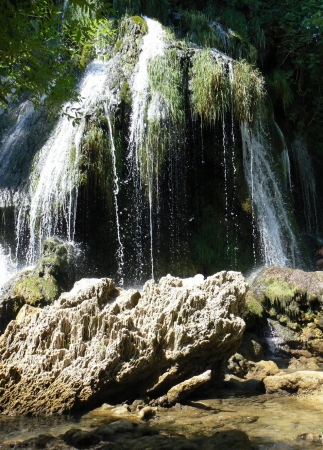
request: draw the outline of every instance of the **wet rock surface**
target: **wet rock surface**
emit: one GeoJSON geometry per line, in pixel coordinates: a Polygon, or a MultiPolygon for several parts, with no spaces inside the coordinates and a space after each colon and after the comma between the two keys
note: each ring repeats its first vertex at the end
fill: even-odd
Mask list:
{"type": "Polygon", "coordinates": [[[42,255],[35,267],[30,270],[26,270],[16,275],[5,284],[0,291],[0,332],[4,332],[5,328],[10,320],[14,320],[21,307],[26,304],[35,307],[43,307],[52,303],[56,300],[62,292],[71,288],[74,281],[74,275],[73,258],[71,246],[56,238],[53,238],[45,240],[42,255]]]}
{"type": "Polygon", "coordinates": [[[241,317],[244,311],[247,286],[242,274],[235,272],[221,272],[205,280],[200,276],[190,279],[182,279],[166,276],[157,283],[150,281],[145,284],[142,295],[136,290],[124,291],[115,287],[110,279],[84,279],[76,283],[71,292],[62,294],[54,304],[43,309],[28,309],[24,306],[18,319],[10,323],[0,339],[0,406],[3,412],[28,413],[60,413],[87,407],[112,399],[136,397],[147,394],[151,399],[166,394],[171,387],[208,370],[212,371],[212,378],[219,376],[221,366],[239,347],[245,325],[241,317]]]}
{"type": "Polygon", "coordinates": [[[297,352],[302,356],[302,352],[308,351],[307,357],[315,356],[316,357],[323,358],[323,320],[322,315],[323,293],[323,272],[306,272],[296,269],[270,267],[260,271],[251,284],[247,303],[252,306],[252,310],[258,312],[258,316],[253,314],[253,326],[257,328],[256,322],[263,327],[263,317],[261,307],[265,309],[271,332],[275,338],[281,354],[295,357],[297,352]]]}

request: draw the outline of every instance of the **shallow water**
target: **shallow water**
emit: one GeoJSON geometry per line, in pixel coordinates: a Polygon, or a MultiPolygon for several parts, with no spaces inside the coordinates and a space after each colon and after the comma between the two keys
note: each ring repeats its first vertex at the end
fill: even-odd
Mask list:
{"type": "MultiPolygon", "coordinates": [[[[299,398],[293,396],[281,398],[268,395],[245,396],[224,389],[217,398],[210,398],[193,401],[186,405],[178,405],[169,409],[159,408],[157,417],[150,421],[150,426],[167,436],[184,436],[188,438],[199,436],[209,436],[218,431],[223,431],[231,429],[238,429],[247,433],[254,449],[267,450],[317,449],[323,447],[323,439],[316,442],[307,441],[299,436],[311,433],[318,438],[323,433],[323,396],[318,395],[309,397],[299,398]]],[[[114,416],[108,412],[97,415],[95,411],[82,417],[62,416],[38,417],[16,417],[0,416],[0,443],[25,440],[38,435],[47,433],[58,436],[75,427],[89,430],[101,424],[122,418],[139,421],[135,414],[130,414],[123,416],[114,416]]]]}

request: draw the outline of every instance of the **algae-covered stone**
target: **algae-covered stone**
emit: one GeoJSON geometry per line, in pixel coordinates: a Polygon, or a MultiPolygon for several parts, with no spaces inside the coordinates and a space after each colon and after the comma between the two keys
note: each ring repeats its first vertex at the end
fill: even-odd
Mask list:
{"type": "Polygon", "coordinates": [[[304,313],[310,308],[313,310],[318,309],[323,303],[323,272],[306,272],[297,269],[270,267],[262,270],[257,276],[253,282],[251,287],[253,295],[264,304],[273,307],[281,313],[288,315],[297,315],[303,309],[304,313]]]}
{"type": "Polygon", "coordinates": [[[16,299],[17,304],[26,303],[32,306],[45,306],[45,304],[51,303],[58,298],[61,291],[59,287],[55,278],[51,276],[51,279],[46,279],[42,277],[34,276],[29,276],[26,278],[21,280],[14,286],[13,291],[14,298],[16,299]]]}
{"type": "Polygon", "coordinates": [[[265,324],[266,320],[266,312],[261,302],[254,296],[253,296],[251,292],[248,292],[246,298],[246,310],[245,314],[244,319],[246,323],[246,329],[253,329],[265,324]]]}
{"type": "MultiPolygon", "coordinates": [[[[319,341],[323,339],[322,326],[323,284],[323,272],[306,272],[296,269],[272,267],[261,270],[252,283],[250,287],[250,298],[252,298],[251,304],[256,301],[260,302],[270,320],[270,327],[275,336],[280,339],[280,347],[284,347],[284,352],[289,353],[296,349],[309,349],[311,340],[319,341]]],[[[317,348],[323,348],[323,345],[318,345],[317,348]]],[[[315,355],[318,354],[316,350],[315,355]]]]}
{"type": "Polygon", "coordinates": [[[0,313],[1,325],[0,332],[3,332],[9,321],[15,318],[22,306],[26,304],[36,307],[43,307],[54,302],[62,292],[70,288],[74,280],[73,258],[71,250],[68,245],[57,238],[52,238],[45,241],[42,256],[36,265],[33,269],[24,271],[16,275],[3,286],[0,296],[0,313]]]}

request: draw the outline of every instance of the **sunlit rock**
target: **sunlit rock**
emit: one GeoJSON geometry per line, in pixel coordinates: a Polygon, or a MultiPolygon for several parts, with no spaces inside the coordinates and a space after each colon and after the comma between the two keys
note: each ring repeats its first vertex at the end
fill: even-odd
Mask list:
{"type": "Polygon", "coordinates": [[[174,385],[211,369],[213,379],[218,377],[221,365],[239,348],[245,326],[243,318],[247,285],[241,274],[236,272],[220,272],[204,280],[198,278],[196,283],[189,283],[169,275],[157,283],[151,280],[145,284],[142,295],[136,290],[124,290],[117,288],[110,279],[84,279],[76,283],[71,293],[63,293],[55,303],[42,309],[27,311],[26,305],[17,320],[10,323],[0,339],[0,407],[5,412],[28,413],[53,413],[69,411],[109,401],[135,398],[147,394],[152,398],[163,395],[174,385]]]}

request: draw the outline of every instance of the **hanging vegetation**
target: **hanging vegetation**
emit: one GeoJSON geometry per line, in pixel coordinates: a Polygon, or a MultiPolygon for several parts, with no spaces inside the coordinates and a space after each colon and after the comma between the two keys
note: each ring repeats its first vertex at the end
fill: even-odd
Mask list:
{"type": "Polygon", "coordinates": [[[79,184],[85,184],[90,183],[94,189],[100,189],[105,196],[106,199],[110,204],[112,200],[111,194],[112,196],[112,166],[109,136],[108,138],[106,119],[103,115],[98,118],[91,118],[87,126],[87,132],[84,137],[81,146],[81,155],[79,163],[80,171],[79,184]]]}
{"type": "Polygon", "coordinates": [[[184,132],[185,122],[184,103],[183,80],[183,76],[175,49],[165,50],[164,55],[156,57],[148,65],[148,71],[150,86],[150,100],[147,105],[147,117],[148,127],[144,143],[139,152],[139,156],[141,171],[141,176],[146,180],[152,175],[157,176],[165,158],[167,152],[171,147],[180,143],[184,132]]]}
{"type": "Polygon", "coordinates": [[[190,83],[192,108],[194,112],[200,116],[203,122],[213,124],[223,116],[228,110],[230,106],[230,85],[225,63],[221,60],[216,61],[209,50],[202,50],[196,54],[191,73],[191,78],[190,83]]]}
{"type": "Polygon", "coordinates": [[[254,113],[265,93],[264,80],[260,72],[251,65],[245,61],[233,62],[233,70],[232,91],[234,103],[234,110],[235,116],[240,122],[242,121],[253,122],[254,113]]]}

